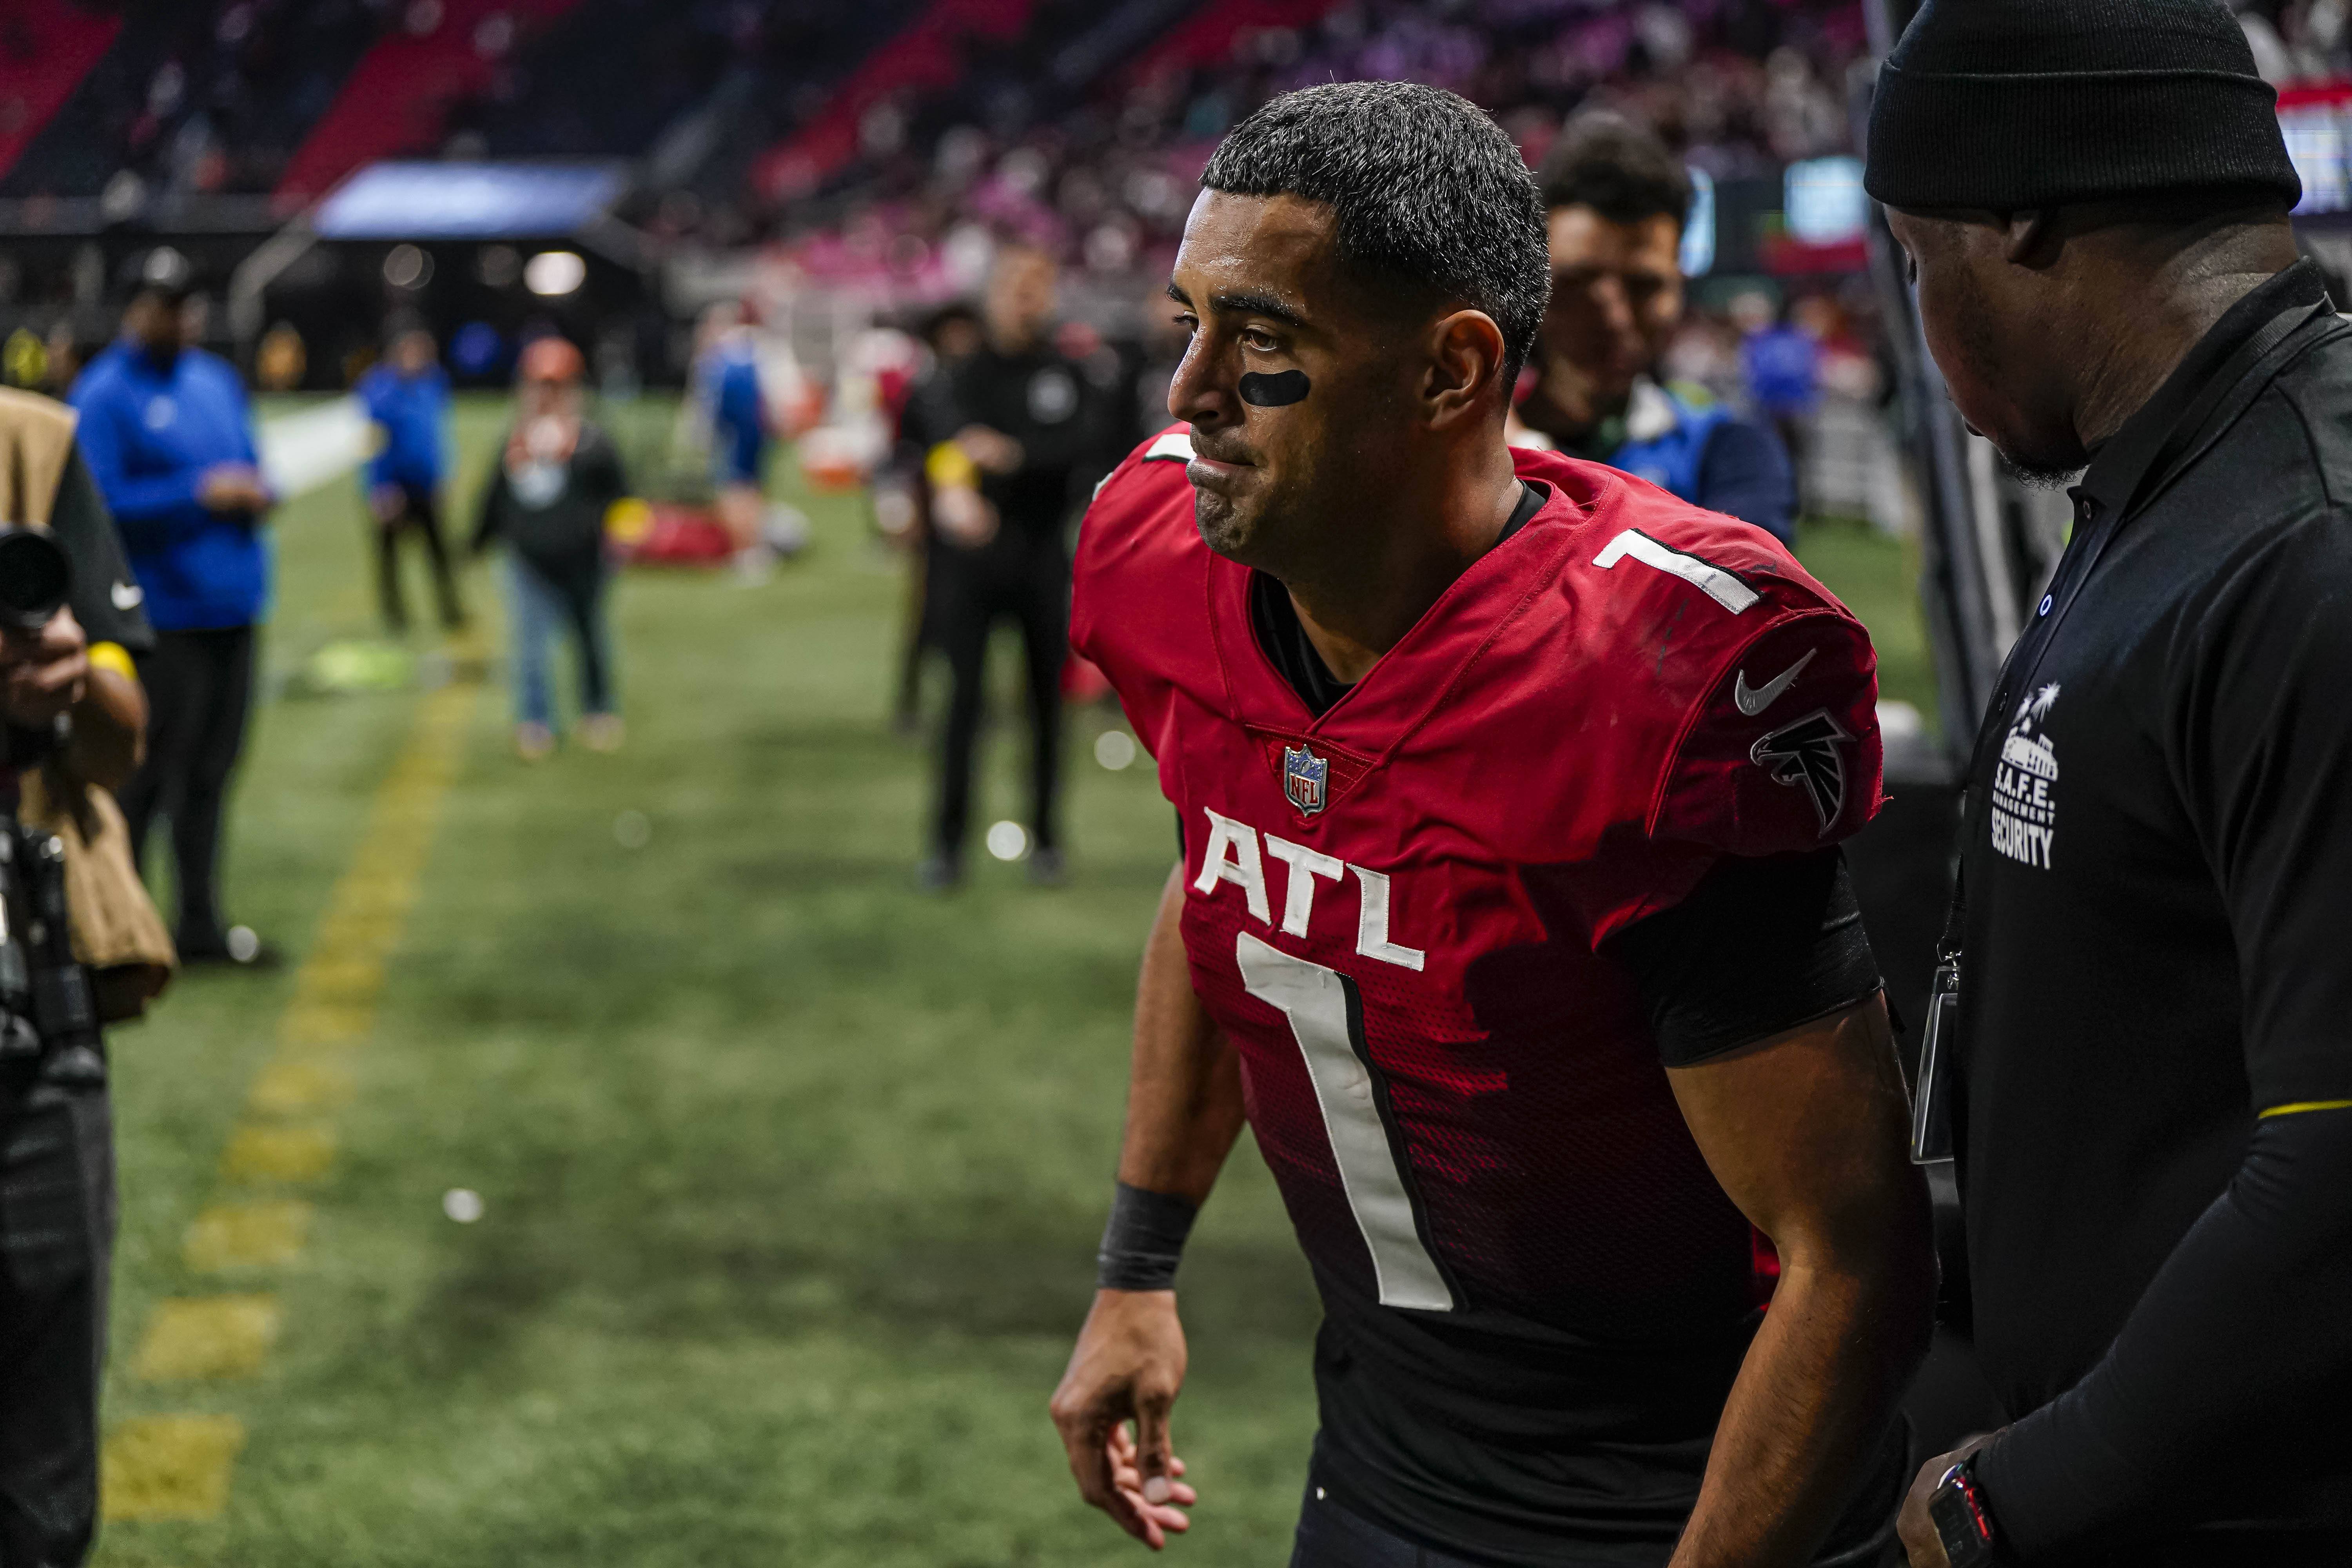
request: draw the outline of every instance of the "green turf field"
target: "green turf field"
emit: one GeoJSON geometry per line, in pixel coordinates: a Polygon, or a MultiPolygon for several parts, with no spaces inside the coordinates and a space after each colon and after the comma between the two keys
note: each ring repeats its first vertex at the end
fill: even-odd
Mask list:
{"type": "MultiPolygon", "coordinates": [[[[1073,725],[1069,887],[1044,892],[982,856],[959,895],[929,900],[907,890],[925,790],[922,760],[884,724],[898,584],[847,500],[804,500],[817,524],[811,554],[757,590],[703,576],[633,574],[618,591],[627,751],[522,765],[508,751],[502,691],[302,697],[299,680],[263,710],[238,794],[227,875],[232,910],[304,959],[356,848],[372,830],[419,851],[418,896],[394,942],[370,1029],[345,1055],[350,1102],[270,1121],[247,1097],[278,1045],[299,973],[184,977],[151,1021],[115,1037],[123,1209],[107,1418],[119,1434],[160,1417],[214,1416],[215,1458],[242,1436],[217,1518],[118,1520],[103,1534],[104,1568],[522,1564],[1069,1565],[1138,1560],[1143,1552],[1076,1501],[1044,1408],[1087,1300],[1119,1120],[1133,962],[1171,853],[1169,816],[1146,766],[1113,773],[1090,761],[1100,712],[1073,725]],[[227,1378],[142,1378],[135,1363],[160,1302],[268,1296],[279,1327],[255,1370],[227,1378]],[[282,1262],[199,1269],[184,1244],[212,1205],[309,1202],[308,1238],[282,1262]],[[415,789],[370,816],[428,703],[463,723],[429,839],[415,789]],[[299,1159],[221,1169],[240,1127],[331,1133],[332,1163],[304,1178],[299,1159]],[[481,1194],[477,1223],[445,1216],[450,1188],[481,1194]]],[[[1270,1184],[1245,1140],[1188,1257],[1183,1285],[1193,1369],[1175,1428],[1203,1499],[1181,1557],[1223,1567],[1283,1562],[1313,1417],[1306,1352],[1318,1312],[1270,1184]]],[[[285,508],[271,664],[283,676],[328,642],[373,632],[355,490],[345,483],[285,508]]],[[[1818,567],[1858,605],[1901,603],[1899,550],[1839,535],[1818,567]]],[[[1013,813],[1017,724],[1000,726],[981,820],[1013,813]]],[[[469,479],[495,432],[496,405],[471,404],[461,418],[469,479]]],[[[475,572],[473,604],[489,612],[491,577],[475,572]]],[[[201,1486],[160,1509],[204,1511],[201,1486]]]]}

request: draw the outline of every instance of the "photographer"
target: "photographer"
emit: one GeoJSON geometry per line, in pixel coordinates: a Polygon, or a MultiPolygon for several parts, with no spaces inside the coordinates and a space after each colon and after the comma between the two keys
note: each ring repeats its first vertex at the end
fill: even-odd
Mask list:
{"type": "Polygon", "coordinates": [[[98,1410],[114,1217],[113,1157],[106,1066],[87,978],[65,948],[62,867],[47,851],[48,834],[17,832],[19,805],[35,774],[48,792],[118,785],[139,762],[146,704],[131,659],[152,645],[106,510],[74,441],[74,415],[48,399],[10,390],[0,394],[0,827],[8,942],[0,947],[0,1562],[70,1568],[86,1556],[97,1520],[98,1410]],[[16,531],[44,526],[63,553],[40,548],[16,531]]]}

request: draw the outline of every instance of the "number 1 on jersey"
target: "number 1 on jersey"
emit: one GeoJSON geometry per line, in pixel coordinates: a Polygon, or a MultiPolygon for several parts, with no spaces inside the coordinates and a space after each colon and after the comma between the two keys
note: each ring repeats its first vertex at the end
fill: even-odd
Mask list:
{"type": "Polygon", "coordinates": [[[1371,1256],[1381,1305],[1449,1311],[1455,1306],[1449,1289],[1423,1241],[1412,1201],[1378,1105],[1351,1003],[1349,982],[1336,971],[1288,954],[1245,931],[1237,937],[1236,959],[1248,993],[1285,1014],[1304,1058],[1349,1207],[1371,1256]]]}

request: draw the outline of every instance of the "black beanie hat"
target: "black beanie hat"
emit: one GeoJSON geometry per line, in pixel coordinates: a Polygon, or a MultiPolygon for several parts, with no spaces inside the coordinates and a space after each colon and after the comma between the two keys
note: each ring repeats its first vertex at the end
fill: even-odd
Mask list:
{"type": "Polygon", "coordinates": [[[1881,68],[1871,110],[1864,186],[1886,205],[1911,210],[1972,208],[2004,212],[2187,188],[2240,186],[2276,193],[2291,206],[2302,194],[2276,120],[2274,89],[2259,78],[2246,37],[2232,16],[2213,0],[1927,0],[1881,68]]]}

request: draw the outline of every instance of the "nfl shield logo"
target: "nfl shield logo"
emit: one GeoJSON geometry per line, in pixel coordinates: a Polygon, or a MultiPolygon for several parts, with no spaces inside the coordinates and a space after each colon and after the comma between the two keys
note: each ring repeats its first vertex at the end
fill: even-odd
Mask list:
{"type": "Polygon", "coordinates": [[[1329,764],[1327,760],[1316,757],[1306,745],[1284,749],[1284,784],[1286,796],[1302,813],[1311,816],[1323,811],[1328,802],[1327,788],[1329,764]]]}

